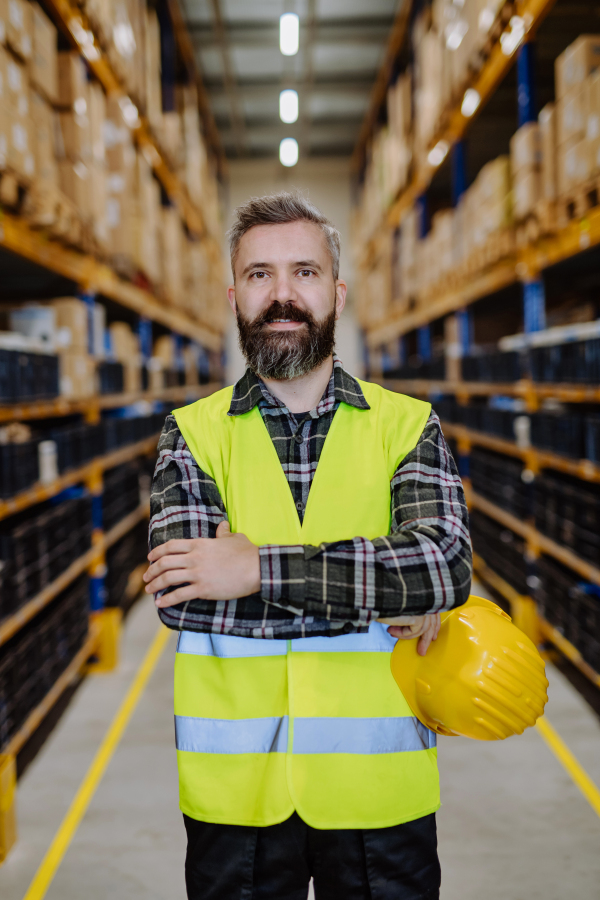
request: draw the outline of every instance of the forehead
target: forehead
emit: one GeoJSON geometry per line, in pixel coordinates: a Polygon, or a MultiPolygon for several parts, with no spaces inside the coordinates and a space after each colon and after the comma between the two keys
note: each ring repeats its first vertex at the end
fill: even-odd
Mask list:
{"type": "Polygon", "coordinates": [[[283,264],[301,259],[315,259],[326,263],[329,255],[325,236],[321,228],[315,223],[303,221],[289,223],[260,225],[254,226],[245,233],[239,242],[236,265],[246,265],[253,260],[278,264],[283,264]]]}

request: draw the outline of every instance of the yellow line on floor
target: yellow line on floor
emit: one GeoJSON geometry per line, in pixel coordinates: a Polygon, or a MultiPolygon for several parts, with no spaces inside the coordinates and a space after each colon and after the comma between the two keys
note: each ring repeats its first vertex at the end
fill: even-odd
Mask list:
{"type": "Polygon", "coordinates": [[[162,625],[147,652],[126,695],[121,704],[52,842],[25,895],[24,900],[43,900],[79,825],[85,814],[89,805],[149,680],[172,632],[162,625]]]}
{"type": "Polygon", "coordinates": [[[600,816],[600,791],[573,754],[545,717],[537,720],[537,728],[543,738],[597,814],[600,816]]]}

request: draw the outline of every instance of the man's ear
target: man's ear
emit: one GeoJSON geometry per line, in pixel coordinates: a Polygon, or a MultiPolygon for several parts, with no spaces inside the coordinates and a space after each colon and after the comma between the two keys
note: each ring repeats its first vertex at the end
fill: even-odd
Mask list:
{"type": "Polygon", "coordinates": [[[235,297],[235,285],[230,285],[227,291],[228,301],[235,316],[237,312],[237,307],[235,297]]]}
{"type": "Polygon", "coordinates": [[[335,300],[336,320],[339,318],[345,306],[346,301],[347,287],[346,283],[338,279],[336,282],[336,296],[335,300]]]}

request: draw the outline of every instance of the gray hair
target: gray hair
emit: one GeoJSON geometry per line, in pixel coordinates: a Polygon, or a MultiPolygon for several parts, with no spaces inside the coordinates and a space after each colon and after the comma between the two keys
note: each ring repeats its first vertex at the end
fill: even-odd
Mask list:
{"type": "Polygon", "coordinates": [[[235,221],[227,233],[230,245],[231,265],[233,271],[241,239],[246,232],[256,225],[291,223],[298,221],[307,221],[318,225],[323,232],[332,261],[333,279],[337,280],[339,276],[340,233],[319,210],[299,192],[282,191],[274,194],[251,198],[235,210],[235,221]]]}

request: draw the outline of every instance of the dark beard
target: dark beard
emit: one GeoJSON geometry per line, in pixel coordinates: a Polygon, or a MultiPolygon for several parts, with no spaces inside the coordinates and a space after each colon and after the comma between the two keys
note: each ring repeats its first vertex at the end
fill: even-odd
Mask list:
{"type": "Polygon", "coordinates": [[[288,380],[307,374],[325,361],[333,353],[335,333],[335,307],[322,321],[316,321],[310,312],[274,301],[270,307],[253,321],[248,320],[237,310],[237,318],[240,347],[249,367],[255,374],[264,379],[288,380]],[[295,331],[267,331],[266,324],[280,318],[306,323],[306,327],[295,331]]]}

